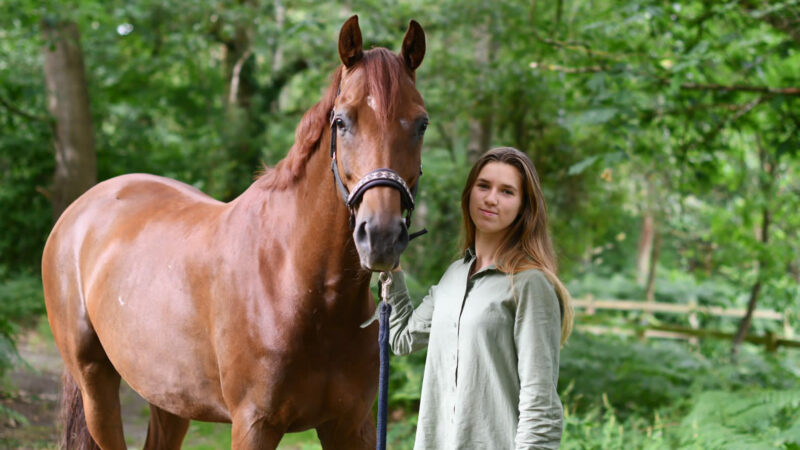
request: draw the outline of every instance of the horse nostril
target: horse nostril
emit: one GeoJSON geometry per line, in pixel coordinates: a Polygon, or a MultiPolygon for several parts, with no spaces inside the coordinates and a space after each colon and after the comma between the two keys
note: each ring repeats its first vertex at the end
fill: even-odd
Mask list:
{"type": "Polygon", "coordinates": [[[409,242],[409,237],[408,230],[404,221],[400,224],[398,233],[396,236],[396,240],[394,246],[394,251],[398,255],[404,251],[407,246],[409,242]]]}
{"type": "Polygon", "coordinates": [[[366,227],[367,229],[367,221],[363,219],[358,225],[356,230],[355,237],[356,242],[362,243],[367,241],[368,237],[366,227]]]}

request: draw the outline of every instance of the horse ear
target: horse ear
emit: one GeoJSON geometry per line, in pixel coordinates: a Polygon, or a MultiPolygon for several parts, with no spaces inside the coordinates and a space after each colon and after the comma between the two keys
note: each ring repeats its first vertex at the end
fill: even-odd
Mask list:
{"type": "Polygon", "coordinates": [[[425,34],[419,23],[414,20],[411,20],[403,41],[402,48],[402,58],[409,69],[413,72],[419,67],[424,57],[426,47],[425,38],[425,34]]]}
{"type": "Polygon", "coordinates": [[[354,15],[345,22],[340,32],[338,47],[339,56],[345,67],[349,68],[361,59],[363,55],[362,46],[362,37],[358,21],[358,16],[354,15]]]}

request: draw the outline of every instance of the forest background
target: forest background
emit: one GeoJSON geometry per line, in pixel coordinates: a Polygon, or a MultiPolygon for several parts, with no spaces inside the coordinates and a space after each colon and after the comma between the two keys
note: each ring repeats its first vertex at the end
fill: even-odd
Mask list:
{"type": "MultiPolygon", "coordinates": [[[[413,227],[432,231],[411,245],[402,258],[417,300],[457,255],[460,191],[469,166],[485,148],[509,144],[531,155],[542,180],[563,277],[575,297],[609,298],[747,309],[743,319],[700,315],[698,328],[729,332],[735,339],[692,341],[645,340],[584,332],[580,326],[600,321],[614,326],[683,323],[686,317],[629,312],[577,317],[577,331],[563,350],[559,390],[566,409],[564,448],[800,448],[800,360],[795,349],[768,351],[745,343],[745,336],[779,334],[797,327],[800,295],[800,2],[755,0],[683,1],[629,0],[485,1],[471,0],[408,1],[216,0],[61,1],[3,0],[0,13],[0,372],[20,364],[14,343],[44,315],[39,274],[41,250],[56,216],[81,192],[96,182],[124,173],[145,172],[176,178],[227,202],[245,189],[264,162],[272,167],[291,147],[294,129],[304,111],[318,100],[339,60],[335,49],[340,25],[352,14],[358,14],[366,45],[397,49],[410,18],[422,23],[427,35],[427,54],[416,76],[431,119],[423,150],[424,173],[413,227]],[[785,313],[785,323],[755,320],[750,313],[761,307],[785,313]],[[47,99],[55,95],[63,99],[57,107],[47,99]]],[[[424,353],[392,361],[390,448],[411,448],[424,353]]],[[[299,444],[314,447],[314,433],[306,433],[299,444]]],[[[1,407],[0,415],[20,419],[12,408],[1,407]]],[[[13,387],[5,383],[2,395],[12,395],[13,387]]],[[[214,427],[223,443],[227,430],[214,427]]]]}

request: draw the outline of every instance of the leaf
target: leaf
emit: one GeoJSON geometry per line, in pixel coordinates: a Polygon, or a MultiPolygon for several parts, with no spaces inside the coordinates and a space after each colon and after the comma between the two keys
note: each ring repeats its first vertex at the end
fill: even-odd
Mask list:
{"type": "Polygon", "coordinates": [[[582,160],[575,164],[569,167],[567,174],[571,176],[573,175],[577,175],[581,173],[598,160],[603,155],[594,155],[582,160]]]}

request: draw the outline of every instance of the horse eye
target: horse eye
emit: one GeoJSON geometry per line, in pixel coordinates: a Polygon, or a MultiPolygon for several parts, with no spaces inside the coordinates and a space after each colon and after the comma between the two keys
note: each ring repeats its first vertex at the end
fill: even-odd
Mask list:
{"type": "Polygon", "coordinates": [[[345,125],[343,120],[340,118],[335,118],[334,123],[337,129],[341,130],[344,129],[345,125]]]}
{"type": "Polygon", "coordinates": [[[421,135],[423,135],[425,132],[428,126],[429,122],[426,120],[420,124],[419,133],[421,135]]]}

